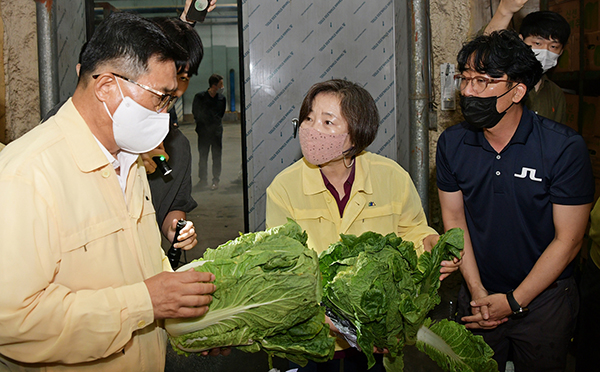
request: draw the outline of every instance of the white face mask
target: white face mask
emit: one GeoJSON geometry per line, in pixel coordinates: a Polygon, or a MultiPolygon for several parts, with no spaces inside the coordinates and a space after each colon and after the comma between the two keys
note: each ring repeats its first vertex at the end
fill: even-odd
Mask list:
{"type": "Polygon", "coordinates": [[[103,102],[105,109],[113,121],[113,133],[116,143],[122,150],[133,153],[138,154],[147,152],[157,147],[164,139],[168,133],[169,129],[169,113],[157,113],[144,107],[129,97],[124,96],[117,80],[117,83],[123,99],[115,111],[114,115],[111,115],[107,107],[106,103],[103,102]]]}
{"type": "Polygon", "coordinates": [[[217,94],[218,93],[222,95],[224,94],[225,90],[224,88],[218,88],[217,90],[217,94]]]}
{"type": "Polygon", "coordinates": [[[557,61],[560,56],[561,55],[550,51],[546,49],[532,49],[536,56],[536,59],[542,64],[543,72],[546,73],[550,69],[557,65],[557,61]]]}

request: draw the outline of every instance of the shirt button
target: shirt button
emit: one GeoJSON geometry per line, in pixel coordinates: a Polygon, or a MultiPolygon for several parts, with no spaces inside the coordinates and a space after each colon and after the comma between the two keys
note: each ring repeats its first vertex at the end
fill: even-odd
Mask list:
{"type": "Polygon", "coordinates": [[[498,176],[502,173],[500,171],[496,171],[495,175],[496,174],[498,176]]]}
{"type": "Polygon", "coordinates": [[[500,160],[501,159],[501,155],[497,155],[496,158],[496,159],[500,160]]]}
{"type": "Polygon", "coordinates": [[[140,320],[137,325],[138,325],[138,328],[143,328],[146,324],[147,323],[143,320],[140,320]]]}
{"type": "Polygon", "coordinates": [[[102,177],[104,178],[108,178],[110,175],[110,170],[108,169],[104,169],[102,172],[102,177]]]}

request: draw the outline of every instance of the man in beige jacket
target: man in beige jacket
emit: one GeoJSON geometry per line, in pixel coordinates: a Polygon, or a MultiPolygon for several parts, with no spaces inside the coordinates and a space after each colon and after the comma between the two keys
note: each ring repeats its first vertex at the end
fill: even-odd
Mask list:
{"type": "Polygon", "coordinates": [[[82,57],[80,76],[75,93],[54,116],[5,148],[0,157],[0,285],[0,371],[27,370],[61,371],[66,370],[99,371],[164,371],[166,335],[160,325],[161,319],[199,316],[205,313],[214,287],[212,274],[195,272],[173,273],[162,249],[144,166],[138,155],[157,146],[167,133],[169,120],[167,112],[174,102],[173,92],[177,89],[175,60],[187,60],[187,53],[173,45],[155,23],[131,14],[115,12],[97,28],[82,57]]]}

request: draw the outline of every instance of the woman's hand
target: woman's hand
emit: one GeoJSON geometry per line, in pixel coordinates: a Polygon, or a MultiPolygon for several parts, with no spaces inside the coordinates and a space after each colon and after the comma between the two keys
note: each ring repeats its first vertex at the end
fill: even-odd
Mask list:
{"type": "MultiPolygon", "coordinates": [[[[462,263],[462,259],[461,259],[455,257],[450,261],[443,261],[441,262],[440,277],[440,281],[444,280],[444,279],[454,272],[457,271],[462,263]]],[[[461,258],[462,258],[463,252],[462,250],[461,253],[461,258]]]]}
{"type": "Polygon", "coordinates": [[[423,239],[423,247],[425,251],[430,252],[437,243],[440,237],[438,234],[431,234],[433,235],[429,235],[423,239]]]}
{"type": "Polygon", "coordinates": [[[201,355],[206,356],[220,356],[218,355],[228,356],[231,352],[232,347],[219,347],[221,348],[216,348],[208,350],[203,351],[202,350],[201,355]]]}

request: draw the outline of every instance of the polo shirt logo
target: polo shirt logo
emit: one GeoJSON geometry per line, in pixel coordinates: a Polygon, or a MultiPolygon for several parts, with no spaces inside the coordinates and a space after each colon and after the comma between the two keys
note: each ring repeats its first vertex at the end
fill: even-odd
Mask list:
{"type": "Polygon", "coordinates": [[[523,179],[527,177],[527,174],[529,174],[529,178],[534,181],[538,182],[542,182],[542,180],[541,178],[537,178],[535,177],[536,169],[525,167],[523,167],[522,170],[521,174],[514,174],[515,177],[519,178],[523,178],[523,179]]]}

